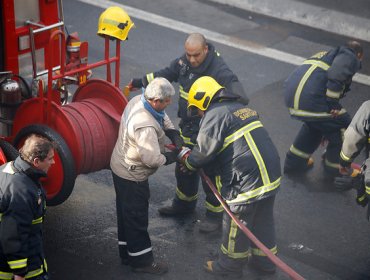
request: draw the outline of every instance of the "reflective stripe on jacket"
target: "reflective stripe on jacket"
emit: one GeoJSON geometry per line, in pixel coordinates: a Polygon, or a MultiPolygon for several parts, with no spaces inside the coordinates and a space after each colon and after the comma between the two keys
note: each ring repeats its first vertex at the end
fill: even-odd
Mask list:
{"type": "Polygon", "coordinates": [[[179,93],[182,98],[179,98],[178,115],[181,119],[186,120],[187,118],[187,103],[188,93],[193,83],[201,76],[211,76],[221,85],[231,90],[242,98],[244,103],[247,104],[249,100],[242,86],[237,77],[230,69],[223,59],[212,44],[208,42],[208,53],[204,62],[196,68],[192,67],[188,61],[185,54],[171,62],[170,66],[155,72],[147,74],[144,78],[148,83],[156,77],[163,77],[172,82],[179,82],[179,93]]]}
{"type": "Polygon", "coordinates": [[[35,169],[19,157],[13,162],[9,162],[0,167],[0,262],[0,279],[11,279],[13,274],[20,275],[27,275],[27,277],[32,277],[30,275],[39,275],[44,272],[44,256],[42,240],[42,227],[43,219],[46,207],[46,197],[44,191],[39,183],[39,178],[47,176],[44,172],[35,169]],[[43,271],[37,274],[41,267],[43,271]]]}
{"type": "Polygon", "coordinates": [[[279,155],[274,145],[267,132],[259,120],[256,112],[248,108],[237,102],[229,101],[212,103],[201,121],[199,135],[198,133],[197,144],[186,161],[187,166],[194,169],[206,166],[206,170],[207,174],[216,179],[216,184],[222,195],[228,204],[244,204],[251,203],[272,195],[275,195],[280,185],[280,179],[281,175],[279,155]]]}
{"type": "Polygon", "coordinates": [[[284,92],[286,105],[289,109],[291,116],[303,120],[315,120],[332,118],[330,110],[338,110],[340,115],[346,114],[346,110],[342,108],[339,101],[349,89],[353,76],[360,68],[361,64],[359,60],[351,49],[347,47],[338,47],[327,52],[319,52],[307,60],[292,73],[287,79],[284,84],[284,92]]]}

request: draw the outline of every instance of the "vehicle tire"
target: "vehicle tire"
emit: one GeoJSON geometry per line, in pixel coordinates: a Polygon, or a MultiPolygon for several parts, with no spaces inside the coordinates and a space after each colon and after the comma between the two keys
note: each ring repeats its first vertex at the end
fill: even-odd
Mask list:
{"type": "Polygon", "coordinates": [[[55,143],[55,153],[54,157],[55,163],[49,170],[47,179],[42,181],[42,184],[46,191],[47,195],[47,206],[55,206],[64,202],[71,194],[77,177],[74,160],[71,152],[68,146],[62,137],[55,131],[49,127],[44,125],[31,125],[23,128],[18,132],[14,139],[14,146],[20,148],[27,137],[32,134],[37,134],[42,136],[55,143]]]}
{"type": "Polygon", "coordinates": [[[18,157],[19,153],[17,149],[8,142],[2,139],[0,139],[0,147],[2,150],[7,160],[8,161],[12,161],[16,159],[18,157]]]}

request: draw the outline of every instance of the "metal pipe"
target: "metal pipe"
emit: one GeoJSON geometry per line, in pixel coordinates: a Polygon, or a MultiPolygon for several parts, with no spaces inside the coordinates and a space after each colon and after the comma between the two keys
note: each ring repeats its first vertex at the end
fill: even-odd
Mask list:
{"type": "Polygon", "coordinates": [[[35,45],[33,29],[31,26],[29,29],[30,32],[29,33],[30,38],[31,54],[32,64],[33,76],[34,80],[37,76],[36,62],[35,45]]]}
{"type": "Polygon", "coordinates": [[[116,56],[117,60],[115,64],[115,86],[119,88],[120,76],[120,40],[116,40],[116,56]]]}
{"type": "Polygon", "coordinates": [[[59,27],[64,25],[64,24],[63,20],[62,22],[60,22],[50,25],[37,29],[32,32],[35,34],[40,33],[54,28],[59,27]]]}

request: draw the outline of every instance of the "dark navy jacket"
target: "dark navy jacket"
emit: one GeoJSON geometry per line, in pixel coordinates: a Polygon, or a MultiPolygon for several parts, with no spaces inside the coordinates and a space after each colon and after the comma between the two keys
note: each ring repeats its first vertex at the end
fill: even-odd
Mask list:
{"type": "Polygon", "coordinates": [[[259,119],[257,112],[236,101],[225,101],[219,102],[211,103],[200,123],[200,130],[198,135],[197,142],[185,163],[190,170],[194,170],[201,167],[207,166],[206,173],[215,179],[217,187],[226,201],[230,205],[239,205],[252,203],[276,194],[280,185],[281,172],[279,155],[271,139],[259,119]]]}
{"type": "Polygon", "coordinates": [[[330,110],[340,110],[340,116],[346,113],[345,109],[340,105],[339,101],[350,88],[353,75],[361,68],[361,63],[352,49],[342,46],[333,49],[327,52],[319,52],[308,59],[300,66],[293,71],[284,83],[284,91],[285,103],[289,110],[291,116],[303,120],[309,120],[311,121],[332,118],[330,110]]]}
{"type": "Polygon", "coordinates": [[[248,105],[249,100],[240,82],[235,74],[233,73],[212,44],[208,43],[208,52],[205,60],[202,64],[195,68],[193,68],[187,59],[185,54],[171,62],[170,66],[155,72],[150,73],[143,77],[143,84],[145,86],[156,77],[163,77],[171,82],[178,82],[180,95],[178,107],[178,115],[181,119],[180,126],[182,133],[191,138],[194,143],[199,127],[199,118],[195,118],[189,119],[187,115],[187,105],[188,93],[192,85],[199,77],[206,76],[211,76],[221,85],[229,89],[240,97],[240,101],[248,105]]]}
{"type": "Polygon", "coordinates": [[[42,225],[46,207],[46,198],[45,193],[39,182],[39,178],[46,177],[45,173],[32,167],[30,164],[18,157],[14,162],[8,162],[0,167],[0,211],[1,215],[0,228],[0,274],[5,275],[10,275],[13,273],[17,275],[39,275],[46,271],[42,240],[42,225]]]}

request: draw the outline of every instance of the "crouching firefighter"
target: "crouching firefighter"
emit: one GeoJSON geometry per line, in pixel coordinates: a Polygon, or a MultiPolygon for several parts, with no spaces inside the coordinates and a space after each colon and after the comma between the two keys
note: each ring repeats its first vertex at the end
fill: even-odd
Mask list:
{"type": "Polygon", "coordinates": [[[24,146],[20,149],[20,155],[15,160],[5,164],[0,167],[0,273],[0,279],[13,279],[17,280],[30,279],[44,280],[48,279],[47,272],[47,267],[44,255],[42,236],[42,227],[46,206],[46,198],[45,193],[39,181],[41,178],[46,177],[49,168],[54,162],[54,144],[47,139],[33,134],[26,139],[24,146]]]}
{"type": "MultiPolygon", "coordinates": [[[[277,253],[273,214],[274,201],[280,185],[281,171],[278,153],[267,132],[260,121],[257,112],[250,109],[238,101],[236,96],[217,83],[212,77],[205,76],[196,80],[190,89],[188,103],[188,113],[192,115],[197,114],[201,117],[200,128],[195,147],[181,158],[182,168],[194,171],[204,166],[208,167],[205,171],[213,181],[232,212],[252,230],[259,240],[263,243],[275,254],[277,253]]],[[[249,264],[254,268],[266,273],[275,273],[275,265],[253,244],[249,245],[249,240],[237,226],[235,222],[224,211],[223,218],[222,241],[218,260],[206,262],[205,267],[207,272],[223,276],[241,276],[243,266],[248,260],[248,256],[251,255],[249,264]]]]}
{"type": "Polygon", "coordinates": [[[288,152],[287,153],[284,166],[284,172],[288,174],[302,173],[313,167],[313,160],[311,156],[319,146],[324,138],[328,143],[323,157],[324,169],[327,176],[331,178],[338,176],[339,160],[339,155],[342,144],[342,137],[343,133],[348,126],[351,120],[350,116],[342,106],[340,101],[350,89],[353,75],[361,69],[361,62],[363,55],[363,50],[360,44],[355,41],[350,41],[344,46],[340,46],[327,51],[317,53],[305,61],[291,73],[285,82],[284,87],[284,95],[286,105],[292,118],[300,120],[303,124],[288,152]]]}
{"type": "MultiPolygon", "coordinates": [[[[340,172],[343,176],[335,178],[336,187],[342,190],[347,190],[352,188],[357,190],[356,202],[363,207],[367,206],[370,198],[370,140],[369,136],[370,128],[370,101],[364,102],[356,113],[349,126],[344,134],[344,139],[340,155],[340,172]],[[359,172],[351,167],[352,162],[365,147],[366,159],[359,172]]],[[[368,205],[367,213],[368,220],[370,215],[370,210],[368,205]]]]}

